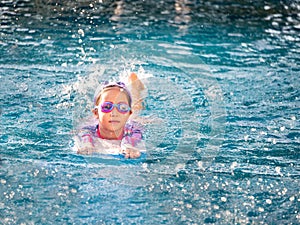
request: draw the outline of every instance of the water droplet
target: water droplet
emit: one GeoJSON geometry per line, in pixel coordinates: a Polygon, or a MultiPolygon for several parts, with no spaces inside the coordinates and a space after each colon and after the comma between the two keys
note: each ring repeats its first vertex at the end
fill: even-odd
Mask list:
{"type": "Polygon", "coordinates": [[[233,162],[230,167],[232,169],[233,169],[238,165],[237,162],[233,162]]]}
{"type": "Polygon", "coordinates": [[[221,197],[221,201],[224,202],[228,201],[227,200],[227,198],[225,197],[221,197]]]}
{"type": "Polygon", "coordinates": [[[39,174],[39,170],[37,169],[36,169],[33,174],[35,177],[39,174]]]}
{"type": "Polygon", "coordinates": [[[6,180],[2,179],[0,181],[1,184],[6,184],[6,180]]]}
{"type": "Polygon", "coordinates": [[[190,209],[191,207],[192,209],[192,205],[188,203],[187,205],[186,203],[186,207],[190,209]]]}
{"type": "Polygon", "coordinates": [[[197,164],[200,170],[204,170],[203,163],[202,161],[198,161],[197,164]]]}
{"type": "Polygon", "coordinates": [[[79,29],[78,32],[78,34],[82,36],[83,38],[85,34],[84,33],[83,29],[79,29]]]}
{"type": "Polygon", "coordinates": [[[285,130],[285,126],[281,126],[283,127],[280,127],[280,131],[284,131],[285,130]]]}
{"type": "Polygon", "coordinates": [[[281,168],[279,167],[275,167],[275,169],[276,173],[281,174],[281,168]]]}
{"type": "Polygon", "coordinates": [[[77,193],[77,190],[73,188],[69,191],[74,194],[77,193]]]}

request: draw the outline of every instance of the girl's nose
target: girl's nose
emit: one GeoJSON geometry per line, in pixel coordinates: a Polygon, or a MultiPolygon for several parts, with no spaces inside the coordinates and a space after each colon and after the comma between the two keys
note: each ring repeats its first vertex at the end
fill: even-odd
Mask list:
{"type": "Polygon", "coordinates": [[[111,116],[116,116],[118,113],[117,108],[115,106],[111,112],[111,116]]]}

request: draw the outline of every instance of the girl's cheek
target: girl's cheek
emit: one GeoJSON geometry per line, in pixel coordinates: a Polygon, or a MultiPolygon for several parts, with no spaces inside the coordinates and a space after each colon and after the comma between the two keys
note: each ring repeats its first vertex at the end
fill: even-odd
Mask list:
{"type": "Polygon", "coordinates": [[[100,121],[104,121],[105,119],[104,115],[103,114],[99,114],[99,117],[98,117],[100,121]]]}

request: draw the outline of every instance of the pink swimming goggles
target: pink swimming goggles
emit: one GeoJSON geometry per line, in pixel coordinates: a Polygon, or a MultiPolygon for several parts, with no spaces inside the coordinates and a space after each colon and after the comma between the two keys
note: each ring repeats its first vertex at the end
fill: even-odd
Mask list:
{"type": "Polygon", "coordinates": [[[128,104],[121,102],[117,104],[115,104],[111,102],[104,102],[96,108],[99,108],[97,109],[102,111],[100,112],[108,113],[110,112],[116,107],[118,111],[119,112],[123,114],[124,114],[130,111],[131,108],[130,108],[128,104]]]}

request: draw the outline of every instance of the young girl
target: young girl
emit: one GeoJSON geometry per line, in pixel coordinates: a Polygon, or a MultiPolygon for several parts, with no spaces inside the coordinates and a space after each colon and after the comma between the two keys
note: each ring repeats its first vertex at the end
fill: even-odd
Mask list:
{"type": "Polygon", "coordinates": [[[145,151],[145,146],[142,140],[142,127],[140,124],[129,119],[132,114],[142,109],[141,93],[145,87],[134,72],[129,75],[129,83],[132,88],[132,95],[123,82],[117,82],[105,83],[98,92],[97,90],[94,97],[94,108],[92,111],[97,121],[97,125],[87,126],[81,129],[75,141],[78,154],[86,154],[99,153],[116,155],[117,154],[123,154],[127,158],[137,158],[141,156],[141,151],[145,151]]]}

